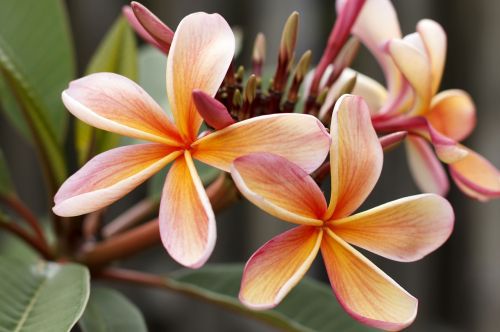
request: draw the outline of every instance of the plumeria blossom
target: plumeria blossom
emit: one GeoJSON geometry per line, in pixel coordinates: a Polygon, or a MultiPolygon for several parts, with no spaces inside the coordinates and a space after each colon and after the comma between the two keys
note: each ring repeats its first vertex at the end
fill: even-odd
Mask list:
{"type": "MultiPolygon", "coordinates": [[[[410,169],[417,184],[423,192],[432,192],[444,195],[448,192],[449,184],[445,170],[439,160],[448,164],[451,175],[458,187],[469,196],[482,200],[500,197],[500,172],[486,159],[468,148],[458,143],[468,137],[476,125],[475,106],[470,96],[464,91],[456,89],[437,92],[441,81],[445,62],[447,43],[445,32],[439,24],[427,18],[418,22],[416,32],[403,37],[394,8],[390,0],[367,0],[352,31],[372,53],[383,69],[387,85],[387,90],[366,76],[358,75],[354,93],[364,96],[371,106],[373,123],[378,133],[385,134],[397,131],[407,131],[406,147],[410,169]],[[429,142],[434,146],[434,151],[430,148],[429,142]]],[[[338,0],[337,4],[340,9],[345,1],[338,0]]]]}
{"type": "Polygon", "coordinates": [[[441,246],[449,236],[453,228],[454,214],[450,205],[443,197],[433,194],[423,194],[404,198],[352,215],[368,196],[378,179],[382,168],[383,154],[378,138],[372,126],[368,107],[361,97],[345,95],[337,102],[332,116],[331,129],[332,143],[330,149],[331,181],[331,197],[328,206],[322,192],[311,177],[298,166],[279,156],[266,153],[257,153],[237,158],[230,171],[236,184],[245,197],[265,211],[282,220],[300,225],[268,241],[250,258],[245,267],[239,297],[244,304],[255,309],[264,309],[276,306],[303,277],[320,249],[332,287],[340,303],[350,315],[364,324],[387,330],[398,330],[410,325],[416,316],[418,301],[372,263],[351,245],[356,246],[393,260],[405,262],[418,260],[441,246]]]}
{"type": "Polygon", "coordinates": [[[196,268],[204,264],[213,249],[216,236],[214,213],[193,161],[195,159],[228,172],[234,158],[253,152],[272,152],[295,162],[307,172],[313,172],[327,156],[330,139],[324,127],[315,117],[299,114],[279,114],[259,117],[229,125],[209,134],[197,135],[203,120],[197,110],[192,96],[193,92],[212,97],[217,91],[233,58],[235,43],[234,36],[227,22],[219,14],[194,13],[184,18],[180,23],[173,38],[167,63],[167,92],[174,119],[173,123],[155,101],[139,86],[127,78],[111,73],[99,73],[87,76],[72,82],[62,95],[63,101],[70,112],[83,121],[95,127],[150,142],[117,148],[103,153],[92,159],[62,185],[54,199],[55,205],[52,211],[61,216],[75,216],[98,210],[118,200],[168,164],[173,163],[165,181],[159,213],[159,226],[163,245],[174,259],[185,266],[196,268]]]}

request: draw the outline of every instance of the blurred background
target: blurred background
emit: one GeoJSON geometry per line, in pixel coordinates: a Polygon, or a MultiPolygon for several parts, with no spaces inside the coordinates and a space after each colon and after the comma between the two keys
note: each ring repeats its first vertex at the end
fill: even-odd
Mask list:
{"type": "MultiPolygon", "coordinates": [[[[453,186],[448,197],[456,212],[456,226],[451,238],[440,250],[418,262],[409,264],[393,262],[370,256],[374,262],[419,300],[419,312],[416,322],[408,331],[497,331],[500,322],[500,201],[480,203],[467,198],[453,186]]],[[[476,103],[478,114],[477,128],[465,144],[487,157],[495,166],[500,167],[500,115],[498,109],[500,102],[500,41],[500,1],[430,0],[408,1],[394,1],[404,33],[414,32],[417,21],[423,18],[432,18],[441,23],[448,34],[448,54],[442,89],[459,88],[469,91],[476,103]]],[[[249,66],[254,37],[259,32],[264,32],[267,39],[267,63],[275,64],[282,26],[290,13],[295,10],[301,13],[297,55],[311,48],[316,63],[322,51],[335,18],[334,0],[298,1],[258,0],[246,1],[146,0],[142,3],[149,8],[173,29],[184,16],[195,11],[218,12],[233,26],[239,26],[244,33],[242,50],[236,62],[249,66]]],[[[190,299],[151,289],[121,287],[127,296],[139,306],[146,318],[150,331],[274,331],[270,327],[190,299]]],[[[211,262],[243,262],[261,245],[275,235],[286,229],[290,226],[267,216],[246,202],[241,201],[218,216],[218,241],[211,262]]],[[[100,41],[127,1],[67,0],[67,5],[74,37],[80,76],[100,41]]],[[[43,182],[34,151],[0,116],[0,141],[11,165],[17,165],[11,170],[20,195],[36,212],[45,213],[47,202],[43,201],[43,182]]],[[[386,154],[384,170],[380,181],[364,207],[372,207],[403,196],[419,193],[409,174],[404,149],[399,148],[386,154]]],[[[126,266],[157,273],[164,273],[179,268],[159,246],[123,262],[126,266]]],[[[355,69],[383,81],[379,67],[367,52],[362,49],[354,65],[355,69]]],[[[143,186],[112,208],[117,211],[142,197],[146,191],[143,186]]],[[[319,259],[310,272],[313,277],[326,281],[326,275],[319,259]]],[[[157,72],[159,82],[164,81],[164,72],[157,72]]]]}

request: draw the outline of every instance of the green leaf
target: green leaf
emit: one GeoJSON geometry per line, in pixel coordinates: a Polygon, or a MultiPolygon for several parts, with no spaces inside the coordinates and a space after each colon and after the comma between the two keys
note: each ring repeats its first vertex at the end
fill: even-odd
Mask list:
{"type": "Polygon", "coordinates": [[[90,278],[88,270],[83,266],[75,264],[62,264],[41,262],[30,264],[0,256],[0,306],[0,331],[32,332],[47,331],[70,331],[83,313],[89,294],[89,282],[90,278]]]}
{"type": "Polygon", "coordinates": [[[22,133],[26,134],[28,128],[44,159],[49,166],[54,181],[62,182],[66,176],[64,158],[60,147],[63,141],[68,117],[68,113],[64,108],[60,96],[61,92],[74,76],[75,68],[74,57],[67,18],[63,2],[59,0],[44,0],[32,2],[8,0],[2,2],[2,10],[0,10],[0,70],[3,81],[0,85],[3,105],[6,109],[7,116],[22,133]],[[18,103],[14,106],[13,99],[18,103]]]}
{"type": "Polygon", "coordinates": [[[107,288],[92,288],[89,301],[84,313],[79,323],[83,332],[146,332],[147,328],[143,316],[136,306],[120,293],[115,290],[107,288]]]}
{"type": "MultiPolygon", "coordinates": [[[[134,33],[129,25],[122,15],[120,15],[102,41],[87,67],[86,74],[101,72],[113,72],[127,77],[133,80],[138,80],[138,70],[137,47],[134,33]]],[[[120,140],[119,135],[96,129],[78,120],[76,126],[76,145],[80,164],[83,164],[92,154],[96,154],[117,146],[120,140]]]]}
{"type": "Polygon", "coordinates": [[[171,118],[172,115],[167,101],[166,84],[166,68],[167,58],[164,54],[154,47],[147,45],[140,48],[138,57],[139,71],[139,85],[164,109],[171,118]]]}
{"type": "Polygon", "coordinates": [[[253,311],[240,304],[237,297],[239,290],[243,267],[239,264],[227,264],[223,265],[208,265],[199,270],[184,270],[174,275],[174,283],[168,280],[167,284],[171,283],[170,287],[175,288],[183,292],[218,304],[288,331],[341,331],[345,332],[366,331],[376,331],[358,323],[345,313],[338,303],[332,292],[330,285],[324,284],[307,277],[302,280],[283,301],[280,305],[271,310],[261,311],[253,311]]]}
{"type": "Polygon", "coordinates": [[[2,151],[0,148],[0,196],[3,195],[9,195],[13,190],[12,184],[11,182],[7,164],[2,151]]]}

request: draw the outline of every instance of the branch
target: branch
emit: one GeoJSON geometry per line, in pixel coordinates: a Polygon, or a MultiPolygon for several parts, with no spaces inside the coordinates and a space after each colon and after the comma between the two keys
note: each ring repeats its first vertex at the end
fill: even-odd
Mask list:
{"type": "Polygon", "coordinates": [[[130,228],[146,218],[151,214],[158,208],[158,204],[150,199],[147,198],[140,201],[103,227],[102,234],[105,238],[109,238],[130,228]]]}
{"type": "Polygon", "coordinates": [[[27,244],[37,251],[43,257],[48,260],[53,260],[54,256],[46,245],[38,239],[33,237],[24,229],[18,225],[5,219],[0,215],[0,227],[2,227],[25,242],[27,244]]]}
{"type": "Polygon", "coordinates": [[[12,195],[1,195],[0,200],[2,201],[14,211],[22,218],[28,223],[35,233],[38,239],[48,248],[48,244],[46,240],[45,235],[42,229],[38,220],[31,211],[30,209],[25,206],[23,202],[16,197],[12,195]]]}

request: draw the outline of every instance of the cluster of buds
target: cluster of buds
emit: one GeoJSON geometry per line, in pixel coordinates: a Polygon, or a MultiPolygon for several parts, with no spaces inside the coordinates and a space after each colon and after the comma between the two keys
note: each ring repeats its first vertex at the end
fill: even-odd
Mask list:
{"type": "MultiPolygon", "coordinates": [[[[331,32],[325,51],[313,76],[307,75],[310,70],[312,51],[307,49],[296,61],[296,48],[300,15],[294,11],[286,21],[282,32],[274,75],[267,82],[263,82],[263,70],[266,58],[266,39],[263,33],[257,34],[253,48],[250,72],[242,66],[237,66],[233,61],[229,67],[224,80],[214,98],[205,94],[201,91],[193,91],[193,98],[201,115],[209,126],[217,130],[236,122],[262,115],[298,112],[318,116],[323,108],[321,120],[328,127],[335,102],[342,94],[351,92],[356,79],[343,83],[340,89],[336,86],[334,92],[329,92],[337,81],[343,71],[351,64],[358,50],[359,42],[354,38],[348,40],[351,28],[365,1],[365,0],[349,1],[341,13],[331,32]],[[297,109],[301,90],[307,97],[307,102],[303,104],[302,109],[297,109]],[[328,67],[333,65],[333,69],[324,82],[320,81],[328,67]]],[[[173,31],[144,6],[136,2],[132,2],[131,6],[124,6],[123,13],[131,25],[146,42],[154,46],[167,55],[173,38],[173,31]]]]}

